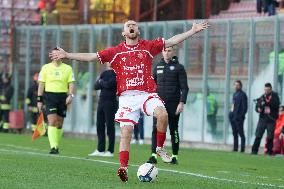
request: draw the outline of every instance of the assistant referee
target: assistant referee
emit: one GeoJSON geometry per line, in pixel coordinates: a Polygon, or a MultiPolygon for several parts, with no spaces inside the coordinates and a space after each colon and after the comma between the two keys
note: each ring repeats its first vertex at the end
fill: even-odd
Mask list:
{"type": "MultiPolygon", "coordinates": [[[[72,67],[64,63],[60,60],[56,60],[44,65],[41,69],[38,80],[39,82],[37,104],[39,111],[41,111],[43,106],[43,92],[44,96],[46,105],[46,110],[48,121],[48,137],[50,144],[51,149],[49,153],[52,154],[59,154],[59,145],[62,137],[63,131],[62,127],[64,119],[66,115],[67,106],[71,103],[74,96],[74,90],[75,86],[74,84],[75,80],[73,72],[72,67]]],[[[55,48],[51,51],[56,51],[59,49],[55,48]]]]}

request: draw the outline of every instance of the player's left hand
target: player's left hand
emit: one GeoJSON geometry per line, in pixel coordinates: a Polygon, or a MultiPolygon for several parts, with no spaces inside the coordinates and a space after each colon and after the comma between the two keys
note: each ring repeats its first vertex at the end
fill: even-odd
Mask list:
{"type": "Polygon", "coordinates": [[[184,108],[184,103],[182,102],[180,102],[177,107],[176,111],[176,115],[180,114],[183,110],[184,108]]]}
{"type": "Polygon", "coordinates": [[[71,95],[67,95],[69,96],[66,98],[66,105],[68,105],[72,103],[73,97],[71,95]]]}
{"type": "Polygon", "coordinates": [[[62,49],[63,48],[58,47],[57,46],[58,50],[50,52],[49,55],[50,59],[53,60],[57,61],[58,60],[65,58],[67,58],[67,52],[62,49]]]}
{"type": "Polygon", "coordinates": [[[192,30],[196,33],[197,33],[203,30],[208,28],[210,26],[207,21],[203,21],[205,22],[197,23],[194,22],[192,26],[192,30]]]}

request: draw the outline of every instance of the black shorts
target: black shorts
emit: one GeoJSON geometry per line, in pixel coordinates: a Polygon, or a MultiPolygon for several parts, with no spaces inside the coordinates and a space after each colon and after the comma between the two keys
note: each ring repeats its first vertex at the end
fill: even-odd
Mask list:
{"type": "Polygon", "coordinates": [[[52,114],[56,114],[60,116],[61,117],[66,117],[66,112],[67,108],[66,103],[67,94],[65,93],[59,93],[45,92],[44,94],[46,109],[46,113],[47,115],[52,114]]]}

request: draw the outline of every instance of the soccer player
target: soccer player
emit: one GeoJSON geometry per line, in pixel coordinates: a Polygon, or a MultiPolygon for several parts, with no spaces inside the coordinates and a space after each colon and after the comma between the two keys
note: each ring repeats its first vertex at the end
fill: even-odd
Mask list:
{"type": "MultiPolygon", "coordinates": [[[[45,100],[47,119],[48,117],[48,136],[50,144],[51,149],[49,153],[52,154],[59,154],[59,146],[62,136],[63,132],[62,128],[64,119],[66,116],[67,105],[71,104],[72,100],[74,97],[74,84],[75,80],[73,72],[72,67],[62,62],[61,59],[57,59],[52,61],[53,62],[44,65],[41,69],[38,80],[39,82],[37,101],[37,106],[40,112],[42,111],[43,103],[43,91],[44,93],[45,100]]],[[[56,48],[52,50],[53,53],[60,50],[56,48]]]]}
{"type": "Polygon", "coordinates": [[[161,53],[163,49],[180,43],[196,33],[205,29],[209,26],[207,22],[196,24],[194,23],[191,30],[185,32],[174,36],[167,40],[160,38],[153,40],[145,40],[139,39],[140,33],[138,25],[135,21],[129,20],[124,25],[122,35],[125,39],[125,41],[114,47],[112,47],[96,53],[69,53],[60,48],[59,51],[54,51],[49,54],[52,60],[58,60],[65,58],[83,61],[91,61],[98,60],[102,63],[109,62],[116,73],[117,89],[117,94],[119,97],[119,108],[114,119],[120,123],[121,130],[120,151],[120,167],[117,172],[118,175],[123,182],[128,182],[127,170],[129,158],[130,144],[134,125],[137,124],[140,115],[140,111],[149,116],[152,115],[157,118],[157,145],[156,152],[161,157],[164,162],[171,162],[171,156],[168,155],[164,148],[164,144],[168,122],[168,115],[162,100],[160,98],[156,93],[156,85],[151,73],[151,69],[153,57],[161,53]]]}

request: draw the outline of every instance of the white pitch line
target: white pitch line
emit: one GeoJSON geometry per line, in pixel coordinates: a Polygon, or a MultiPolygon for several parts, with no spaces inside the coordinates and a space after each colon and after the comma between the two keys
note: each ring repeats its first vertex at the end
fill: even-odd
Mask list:
{"type": "MultiPolygon", "coordinates": [[[[188,175],[205,179],[212,180],[228,182],[235,183],[248,184],[252,185],[256,185],[265,187],[269,187],[284,188],[284,185],[278,185],[262,183],[256,182],[257,183],[252,182],[236,180],[221,178],[216,177],[212,176],[203,175],[198,173],[195,173],[180,171],[168,169],[158,168],[159,171],[182,174],[184,175],[188,175]]],[[[16,150],[4,149],[0,148],[0,151],[5,152],[11,153],[26,154],[41,156],[46,157],[62,158],[79,160],[97,162],[102,163],[115,165],[119,165],[119,163],[115,162],[100,160],[90,159],[79,157],[70,156],[60,155],[52,155],[35,152],[31,152],[16,150]]],[[[135,167],[139,167],[139,165],[130,164],[129,166],[135,167]]]]}

